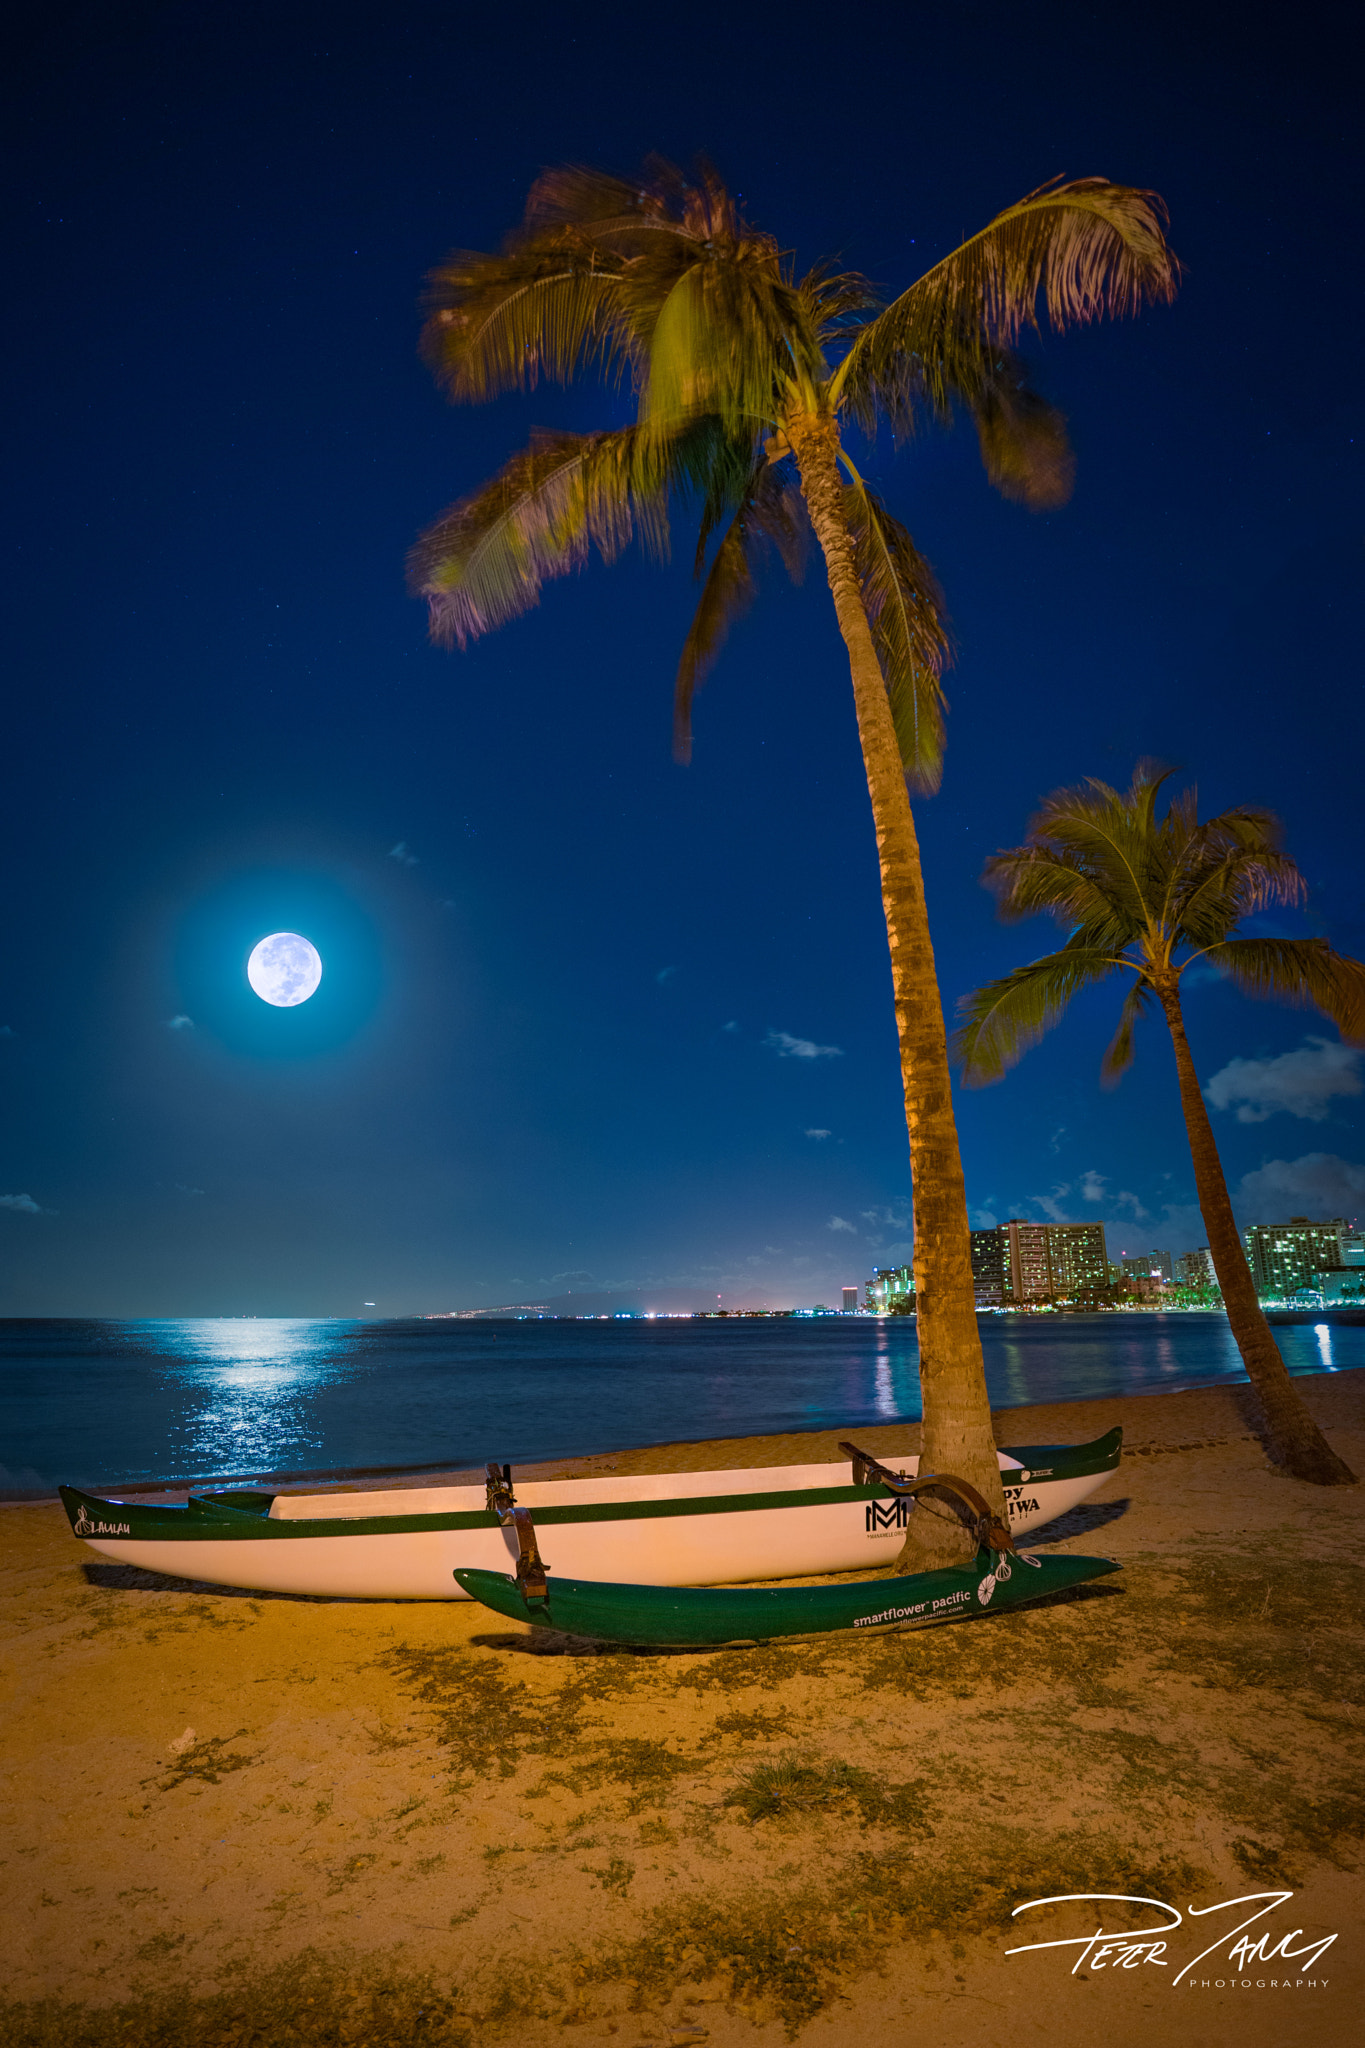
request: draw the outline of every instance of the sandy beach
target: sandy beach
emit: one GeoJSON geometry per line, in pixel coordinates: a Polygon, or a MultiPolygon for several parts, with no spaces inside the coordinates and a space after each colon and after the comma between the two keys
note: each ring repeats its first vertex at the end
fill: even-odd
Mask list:
{"type": "MultiPolygon", "coordinates": [[[[1051,1604],[927,1631],[702,1654],[608,1652],[515,1627],[470,1604],[405,1605],[293,1599],[164,1580],[93,1556],[50,1503],[2,1507],[5,1986],[0,2038],[5,2044],[384,2043],[712,2042],[718,2048],[963,2036],[978,2044],[1224,2043],[1284,2048],[1346,2025],[1364,1986],[1362,1489],[1314,1490],[1272,1471],[1236,1388],[1014,1410],[996,1419],[1000,1442],[1078,1441],[1123,1423],[1124,1463],[1092,1501],[1027,1544],[1115,1556],[1126,1570],[1051,1604]],[[1054,1906],[1010,1922],[1026,1899],[1108,1892],[1168,1902],[1186,1916],[1157,1958],[1063,1948],[1006,1956],[1012,1945],[1162,1924],[1152,1908],[1054,1906]],[[1260,1955],[1228,1959],[1244,1896],[1282,1890],[1294,1897],[1247,1931],[1260,1955]],[[1265,1957],[1284,1938],[1299,1955],[1336,1933],[1312,1963],[1265,1957]]],[[[536,1471],[666,1470],[837,1457],[835,1432],[609,1454],[536,1471]]],[[[1365,1475],[1365,1372],[1298,1382],[1333,1443],[1365,1475]]],[[[914,1432],[901,1425],[857,1433],[883,1455],[914,1449],[914,1432]]]]}

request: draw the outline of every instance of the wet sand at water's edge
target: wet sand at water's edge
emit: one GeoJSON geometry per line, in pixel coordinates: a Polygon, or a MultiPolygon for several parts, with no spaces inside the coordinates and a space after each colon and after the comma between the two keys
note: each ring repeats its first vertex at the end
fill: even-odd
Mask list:
{"type": "MultiPolygon", "coordinates": [[[[1011,1411],[996,1420],[1002,1443],[1082,1441],[1123,1422],[1127,1454],[1097,1495],[1025,1545],[1119,1557],[1126,1571],[1044,1605],[930,1630],[696,1654],[607,1651],[503,1622],[470,1603],[353,1603],[244,1593],[159,1578],[95,1557],[50,1504],[2,1507],[5,1986],[0,2044],[223,2044],[575,2042],[902,2043],[933,2033],[993,2048],[1033,2042],[1092,2048],[1171,2042],[1289,2048],[1351,2023],[1364,1985],[1365,1701],[1362,1697],[1365,1488],[1311,1489],[1269,1468],[1241,1390],[1222,1388],[1011,1411]],[[1314,1964],[1227,1958],[1234,1925],[1255,1907],[1185,1919],[1156,1963],[1073,1967],[1072,1948],[1006,1956],[1009,1946],[1157,1919],[1008,1917],[1023,1900],[1072,1892],[1139,1894],[1188,1910],[1271,1890],[1293,1890],[1264,1947],[1339,1936],[1314,1964]],[[1172,1979],[1226,1930],[1191,1982],[1172,1979]]],[[[838,1456],[831,1432],[635,1451],[520,1470],[523,1476],[813,1462],[838,1456]]],[[[1365,1476],[1365,1371],[1297,1381],[1337,1449],[1365,1476]]],[[[893,1425],[853,1432],[875,1454],[914,1450],[915,1431],[893,1425]]]]}

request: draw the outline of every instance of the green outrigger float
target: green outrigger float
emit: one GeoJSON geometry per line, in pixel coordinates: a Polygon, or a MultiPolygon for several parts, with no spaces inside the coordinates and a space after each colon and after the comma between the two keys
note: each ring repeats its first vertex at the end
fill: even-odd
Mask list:
{"type": "Polygon", "coordinates": [[[929,1491],[958,1497],[979,1546],[973,1563],[907,1576],[818,1585],[676,1587],[555,1578],[540,1556],[531,1511],[510,1505],[502,1510],[503,1523],[515,1529],[520,1555],[515,1574],[476,1568],[457,1568],[452,1575],[466,1594],[498,1614],[539,1628],[629,1645],[702,1648],[844,1631],[901,1629],[958,1620],[1033,1601],[1121,1569],[1117,1560],[1064,1554],[1042,1557],[1016,1551],[1008,1531],[991,1515],[983,1498],[965,1482],[943,1474],[902,1482],[853,1446],[840,1446],[855,1453],[864,1471],[886,1477],[905,1496],[929,1491]]]}
{"type": "Polygon", "coordinates": [[[1044,1558],[1016,1554],[1013,1558],[982,1550],[972,1565],[904,1577],[814,1586],[672,1588],[550,1578],[546,1596],[527,1595],[513,1575],[471,1568],[457,1570],[454,1577],[471,1597],[501,1615],[541,1628],[626,1644],[699,1648],[845,1630],[898,1628],[961,1619],[1034,1600],[1120,1569],[1116,1560],[1066,1555],[1044,1558]]]}

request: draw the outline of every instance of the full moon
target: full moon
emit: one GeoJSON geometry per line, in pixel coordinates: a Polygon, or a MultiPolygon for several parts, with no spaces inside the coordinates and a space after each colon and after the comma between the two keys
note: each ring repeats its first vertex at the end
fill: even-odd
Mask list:
{"type": "Polygon", "coordinates": [[[308,1000],[319,987],[323,964],[316,949],[306,938],[291,932],[279,932],[263,938],[253,949],[247,962],[247,977],[255,993],[267,1003],[280,1007],[294,1007],[308,1000]]]}

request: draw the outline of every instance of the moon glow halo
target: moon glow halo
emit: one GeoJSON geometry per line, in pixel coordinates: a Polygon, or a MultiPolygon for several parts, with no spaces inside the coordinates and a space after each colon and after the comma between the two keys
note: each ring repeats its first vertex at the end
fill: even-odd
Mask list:
{"type": "Polygon", "coordinates": [[[263,1000],[275,1007],[294,1007],[308,1000],[318,988],[322,973],[322,963],[319,954],[309,940],[293,932],[278,932],[264,938],[253,948],[247,963],[247,976],[252,989],[263,1000]]]}

